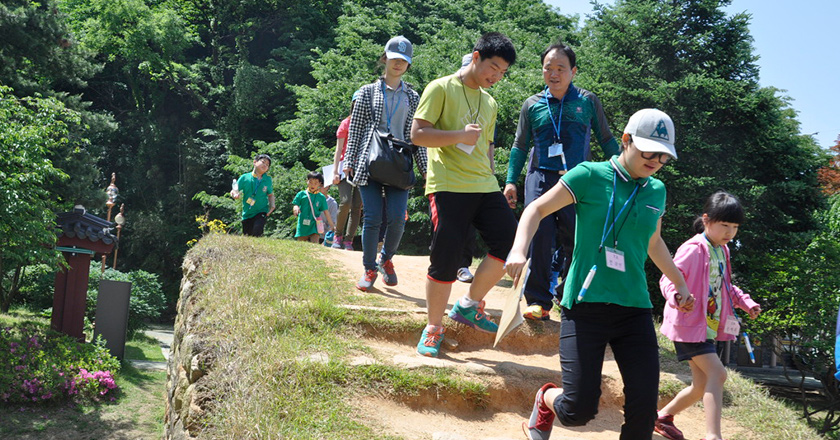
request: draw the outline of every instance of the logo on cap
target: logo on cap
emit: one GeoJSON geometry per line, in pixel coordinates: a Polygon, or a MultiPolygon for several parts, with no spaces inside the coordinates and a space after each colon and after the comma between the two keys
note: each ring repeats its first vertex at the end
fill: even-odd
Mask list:
{"type": "Polygon", "coordinates": [[[656,127],[649,137],[652,138],[658,138],[667,141],[671,140],[670,139],[668,131],[664,121],[660,119],[656,127]]]}
{"type": "Polygon", "coordinates": [[[399,52],[404,53],[406,50],[406,45],[404,41],[400,41],[399,44],[399,52]]]}

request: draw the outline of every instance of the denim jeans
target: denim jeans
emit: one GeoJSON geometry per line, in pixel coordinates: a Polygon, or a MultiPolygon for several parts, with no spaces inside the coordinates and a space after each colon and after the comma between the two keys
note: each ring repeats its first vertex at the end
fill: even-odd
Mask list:
{"type": "Polygon", "coordinates": [[[359,187],[364,209],[362,234],[363,264],[366,270],[373,270],[377,269],[376,254],[380,232],[383,221],[383,203],[385,207],[387,225],[381,255],[382,262],[391,259],[396,252],[405,228],[405,220],[408,196],[409,191],[381,184],[370,179],[367,185],[359,187]]]}
{"type": "MultiPolygon", "coordinates": [[[[527,279],[524,292],[527,304],[532,305],[536,304],[546,309],[551,309],[554,292],[549,292],[550,280],[550,272],[554,270],[559,271],[564,283],[570,265],[574,244],[575,216],[575,209],[573,205],[569,205],[547,216],[540,221],[538,228],[532,239],[529,255],[530,261],[530,273],[527,279]]],[[[527,174],[525,182],[525,207],[559,183],[560,174],[536,170],[527,174]]],[[[559,291],[562,298],[562,285],[559,291]]]]}
{"type": "Polygon", "coordinates": [[[582,426],[596,416],[601,392],[601,375],[606,345],[610,345],[623,380],[625,397],[624,420],[619,439],[624,440],[651,440],[658,402],[659,368],[658,348],[651,309],[631,308],[614,304],[596,303],[577,303],[572,309],[562,308],[560,347],[563,393],[554,403],[555,410],[561,423],[567,426],[582,426]]]}

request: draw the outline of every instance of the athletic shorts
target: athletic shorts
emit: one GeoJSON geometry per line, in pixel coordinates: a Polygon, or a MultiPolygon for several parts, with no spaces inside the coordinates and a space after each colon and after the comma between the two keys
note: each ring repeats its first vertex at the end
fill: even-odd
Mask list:
{"type": "Polygon", "coordinates": [[[488,256],[504,262],[511,248],[517,227],[517,221],[513,212],[501,192],[481,193],[436,192],[429,195],[433,232],[428,277],[437,282],[450,283],[455,282],[457,271],[461,266],[463,251],[470,224],[474,226],[489,249],[488,256]]]}
{"type": "Polygon", "coordinates": [[[696,356],[712,353],[716,353],[716,341],[709,339],[703,342],[691,343],[674,341],[674,345],[678,360],[681,361],[687,361],[696,356]]]}

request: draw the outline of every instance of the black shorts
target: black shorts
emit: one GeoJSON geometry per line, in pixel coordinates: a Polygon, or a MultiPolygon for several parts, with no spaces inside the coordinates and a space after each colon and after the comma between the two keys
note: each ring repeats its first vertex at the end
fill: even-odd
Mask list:
{"type": "Polygon", "coordinates": [[[437,192],[429,195],[430,206],[433,228],[433,234],[428,275],[434,281],[450,283],[455,281],[458,268],[462,266],[462,257],[469,226],[473,225],[489,248],[488,256],[504,262],[511,248],[517,227],[517,221],[514,214],[501,192],[485,193],[471,193],[437,192]]]}
{"type": "Polygon", "coordinates": [[[709,339],[703,342],[691,343],[674,341],[675,352],[679,361],[687,361],[696,356],[712,353],[716,353],[716,341],[709,339]]]}
{"type": "Polygon", "coordinates": [[[266,223],[266,219],[267,213],[259,213],[254,216],[249,218],[242,221],[243,235],[259,237],[263,235],[264,227],[266,223]]]}

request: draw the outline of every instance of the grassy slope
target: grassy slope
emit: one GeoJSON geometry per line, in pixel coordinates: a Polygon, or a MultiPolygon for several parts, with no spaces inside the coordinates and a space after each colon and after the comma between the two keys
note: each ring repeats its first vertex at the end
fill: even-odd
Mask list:
{"type": "MultiPolygon", "coordinates": [[[[349,352],[366,350],[352,336],[355,322],[383,319],[341,309],[343,281],[333,273],[340,270],[316,256],[325,250],[305,243],[219,235],[205,238],[189,254],[200,261],[201,280],[196,284],[209,294],[203,295],[199,305],[204,311],[205,331],[210,334],[220,358],[217,365],[227,370],[217,376],[212,388],[226,399],[217,401],[208,421],[207,438],[314,438],[335,439],[392,438],[356,423],[346,402],[353,393],[374,389],[381,393],[412,393],[422,388],[444,388],[478,401],[483,397],[482,385],[461,381],[450,370],[409,372],[382,366],[351,367],[344,362],[349,352]],[[330,361],[320,362],[311,360],[314,354],[330,361]]],[[[727,384],[725,418],[737,420],[760,438],[768,440],[819,439],[792,410],[768,397],[766,391],[733,372],[727,384]]],[[[687,367],[667,360],[674,355],[663,349],[663,370],[673,370],[687,367]]],[[[674,393],[685,385],[681,383],[663,383],[663,393],[674,393]]]]}

